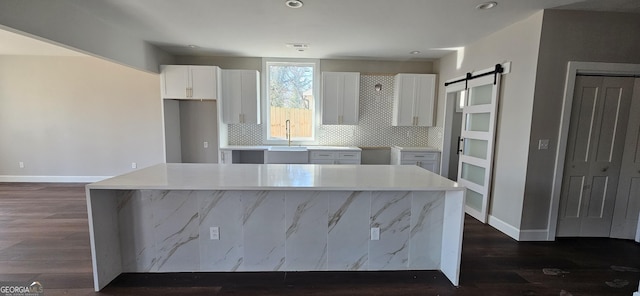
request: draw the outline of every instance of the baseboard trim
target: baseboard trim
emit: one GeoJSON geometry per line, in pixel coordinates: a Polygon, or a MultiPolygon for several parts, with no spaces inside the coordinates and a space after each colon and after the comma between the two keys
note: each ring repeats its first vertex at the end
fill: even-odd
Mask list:
{"type": "Polygon", "coordinates": [[[112,177],[110,176],[28,176],[6,175],[0,175],[0,182],[13,182],[36,183],[90,183],[99,181],[112,177]]]}
{"type": "Polygon", "coordinates": [[[546,229],[534,229],[530,230],[520,230],[519,241],[548,241],[548,230],[546,229]]]}
{"type": "Polygon", "coordinates": [[[495,217],[496,216],[489,215],[488,222],[488,224],[512,238],[516,240],[519,240],[520,236],[520,230],[517,228],[495,217]]]}

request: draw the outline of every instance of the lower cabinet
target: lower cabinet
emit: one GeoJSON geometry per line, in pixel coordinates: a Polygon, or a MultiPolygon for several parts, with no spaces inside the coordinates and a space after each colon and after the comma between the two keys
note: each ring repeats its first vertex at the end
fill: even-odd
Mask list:
{"type": "Polygon", "coordinates": [[[309,156],[309,163],[312,164],[361,164],[361,151],[347,151],[325,150],[311,150],[309,156]]]}
{"type": "Polygon", "coordinates": [[[220,156],[219,163],[222,164],[231,164],[232,162],[232,150],[220,150],[220,156]]]}
{"type": "Polygon", "coordinates": [[[425,148],[416,147],[412,148],[398,147],[391,147],[391,165],[416,165],[437,174],[440,174],[440,152],[425,148]]]}

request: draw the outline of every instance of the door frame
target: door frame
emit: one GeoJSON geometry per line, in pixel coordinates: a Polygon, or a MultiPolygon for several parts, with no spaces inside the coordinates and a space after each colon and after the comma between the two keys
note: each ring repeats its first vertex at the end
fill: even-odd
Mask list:
{"type": "Polygon", "coordinates": [[[568,135],[573,101],[576,76],[580,74],[589,74],[618,76],[622,75],[635,76],[640,75],[640,64],[606,63],[590,62],[568,61],[567,70],[560,123],[553,178],[550,209],[548,219],[548,225],[547,240],[551,241],[555,240],[557,229],[562,181],[564,174],[564,166],[568,139],[568,135]]]}
{"type": "Polygon", "coordinates": [[[446,178],[452,165],[458,166],[458,163],[452,164],[450,162],[450,157],[453,152],[451,145],[452,134],[453,118],[456,108],[457,102],[455,94],[460,91],[465,90],[464,84],[461,83],[448,86],[445,87],[445,96],[444,119],[444,129],[443,144],[441,156],[441,162],[440,175],[446,178]]]}

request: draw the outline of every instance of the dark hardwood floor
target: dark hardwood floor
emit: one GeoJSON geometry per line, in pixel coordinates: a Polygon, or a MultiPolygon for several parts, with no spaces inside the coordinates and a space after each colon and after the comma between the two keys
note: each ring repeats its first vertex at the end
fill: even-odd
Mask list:
{"type": "Polygon", "coordinates": [[[640,245],[632,241],[588,238],[580,239],[560,239],[555,242],[517,242],[490,227],[469,218],[465,221],[461,278],[461,287],[453,287],[441,273],[434,271],[378,272],[223,273],[131,274],[122,275],[100,293],[93,292],[90,250],[84,184],[0,183],[0,282],[17,282],[39,281],[45,289],[45,295],[300,295],[564,295],[619,295],[630,296],[637,290],[640,277],[640,245]]]}

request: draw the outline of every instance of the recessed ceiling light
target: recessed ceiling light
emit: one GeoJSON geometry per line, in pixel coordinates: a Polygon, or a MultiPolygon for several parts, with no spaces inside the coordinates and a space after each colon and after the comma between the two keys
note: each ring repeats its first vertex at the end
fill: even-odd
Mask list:
{"type": "Polygon", "coordinates": [[[302,2],[299,0],[287,0],[285,3],[286,6],[290,8],[299,8],[303,6],[303,2],[302,2]]]}
{"type": "Polygon", "coordinates": [[[415,55],[422,53],[419,51],[411,51],[410,54],[415,55]]]}
{"type": "Polygon", "coordinates": [[[190,44],[188,45],[187,46],[187,47],[192,48],[198,48],[198,46],[196,45],[190,44]]]}
{"type": "Polygon", "coordinates": [[[498,3],[494,1],[489,1],[491,2],[485,2],[480,4],[476,6],[476,9],[482,10],[486,10],[491,9],[497,6],[498,4],[498,3]]]}

